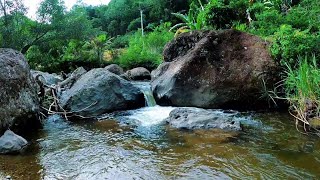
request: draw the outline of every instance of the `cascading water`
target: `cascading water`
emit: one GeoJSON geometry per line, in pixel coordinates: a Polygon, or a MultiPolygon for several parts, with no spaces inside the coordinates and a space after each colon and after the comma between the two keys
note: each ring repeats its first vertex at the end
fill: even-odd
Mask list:
{"type": "Polygon", "coordinates": [[[150,83],[148,82],[135,82],[134,85],[136,86],[143,92],[147,108],[148,107],[153,107],[157,105],[151,89],[150,83]]]}

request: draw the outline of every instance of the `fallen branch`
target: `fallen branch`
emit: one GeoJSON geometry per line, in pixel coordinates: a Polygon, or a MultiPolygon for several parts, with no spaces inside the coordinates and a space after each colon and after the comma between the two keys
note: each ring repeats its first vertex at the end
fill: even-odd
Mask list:
{"type": "MultiPolygon", "coordinates": [[[[78,117],[84,119],[95,118],[93,117],[88,117],[82,116],[78,114],[84,111],[97,104],[97,102],[94,102],[88,106],[80,110],[72,112],[73,111],[66,111],[61,105],[58,96],[61,92],[61,84],[51,86],[44,84],[40,81],[37,81],[40,87],[40,89],[42,93],[39,93],[39,99],[42,99],[41,103],[42,105],[41,108],[44,111],[39,113],[45,118],[47,117],[46,114],[49,115],[55,115],[53,114],[63,115],[66,120],[69,120],[70,117],[78,117]],[[46,108],[43,104],[45,104],[44,98],[46,101],[50,101],[51,102],[47,104],[50,104],[48,108],[46,108]],[[44,93],[46,88],[47,89],[49,93],[44,93]]],[[[77,73],[75,73],[75,75],[71,77],[62,83],[62,85],[68,85],[72,84],[75,79],[80,77],[81,72],[77,73]]]]}

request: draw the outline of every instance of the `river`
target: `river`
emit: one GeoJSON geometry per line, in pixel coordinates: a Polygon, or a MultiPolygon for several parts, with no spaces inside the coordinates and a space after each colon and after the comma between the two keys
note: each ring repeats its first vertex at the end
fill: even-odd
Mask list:
{"type": "Polygon", "coordinates": [[[173,129],[167,126],[164,120],[169,114],[173,107],[152,106],[139,109],[114,113],[95,121],[68,122],[57,116],[51,116],[44,123],[44,128],[29,138],[30,146],[23,154],[16,156],[0,156],[0,177],[9,175],[14,179],[30,180],[41,179],[81,179],[85,180],[114,179],[256,179],[320,179],[320,140],[316,137],[303,135],[296,130],[293,119],[287,113],[239,113],[239,118],[244,124],[244,130],[239,133],[225,132],[217,130],[201,130],[189,131],[173,129]]]}

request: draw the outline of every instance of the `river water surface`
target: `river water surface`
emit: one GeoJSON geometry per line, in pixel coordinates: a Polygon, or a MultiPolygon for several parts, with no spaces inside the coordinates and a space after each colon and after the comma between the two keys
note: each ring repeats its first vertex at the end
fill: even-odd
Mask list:
{"type": "Polygon", "coordinates": [[[163,121],[173,108],[156,106],[114,114],[108,118],[97,121],[72,123],[65,121],[58,116],[52,116],[45,121],[44,128],[35,136],[31,138],[31,145],[24,154],[17,156],[0,156],[0,174],[9,175],[14,179],[130,179],[315,179],[320,178],[320,142],[317,138],[303,135],[297,132],[290,116],[280,113],[246,114],[239,118],[244,120],[247,128],[239,134],[230,133],[213,130],[182,131],[169,128],[163,121]]]}

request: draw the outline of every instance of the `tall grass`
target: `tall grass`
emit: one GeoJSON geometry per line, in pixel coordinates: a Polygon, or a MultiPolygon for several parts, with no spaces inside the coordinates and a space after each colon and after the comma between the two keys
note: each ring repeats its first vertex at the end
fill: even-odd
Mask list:
{"type": "Polygon", "coordinates": [[[311,57],[299,58],[299,64],[297,68],[294,68],[287,64],[286,65],[287,68],[286,75],[287,76],[285,81],[286,97],[289,102],[291,106],[290,111],[292,115],[297,119],[296,124],[298,125],[299,121],[303,123],[305,131],[306,127],[311,125],[309,120],[316,119],[320,119],[319,109],[320,111],[320,70],[318,66],[317,60],[315,56],[311,57]]]}

